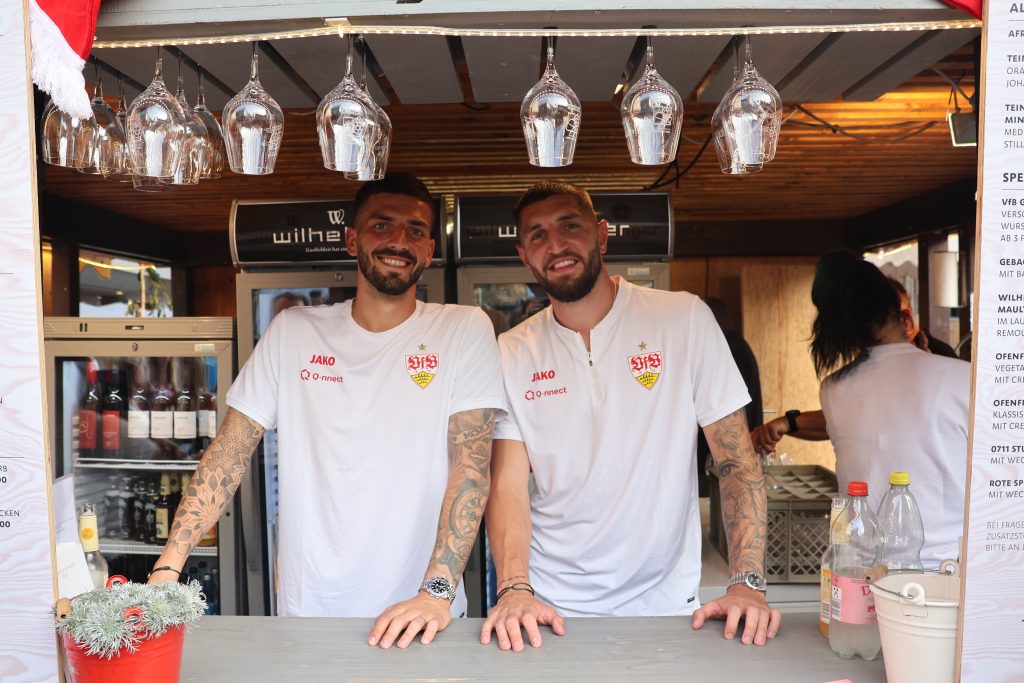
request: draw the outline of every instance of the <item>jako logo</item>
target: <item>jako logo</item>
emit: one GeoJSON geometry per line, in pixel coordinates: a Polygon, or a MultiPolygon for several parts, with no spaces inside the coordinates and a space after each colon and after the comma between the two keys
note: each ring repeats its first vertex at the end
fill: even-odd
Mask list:
{"type": "Polygon", "coordinates": [[[333,356],[313,355],[310,360],[309,363],[313,365],[317,365],[334,366],[336,361],[333,356]]]}
{"type": "Polygon", "coordinates": [[[544,370],[546,371],[535,372],[532,377],[531,382],[535,382],[554,379],[555,377],[555,370],[544,370]]]}

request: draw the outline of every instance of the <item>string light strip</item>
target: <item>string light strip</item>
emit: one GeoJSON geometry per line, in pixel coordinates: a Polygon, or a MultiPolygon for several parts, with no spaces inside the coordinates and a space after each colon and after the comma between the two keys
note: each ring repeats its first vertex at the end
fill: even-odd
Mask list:
{"type": "Polygon", "coordinates": [[[347,19],[325,19],[326,26],[286,31],[215,36],[168,38],[137,40],[97,40],[92,46],[96,48],[135,48],[242,43],[339,35],[420,35],[463,37],[502,37],[513,38],[554,36],[559,37],[694,37],[861,32],[900,32],[969,29],[981,28],[982,23],[977,20],[924,21],[818,25],[789,25],[785,26],[639,29],[509,29],[451,28],[427,26],[352,25],[347,19]]]}

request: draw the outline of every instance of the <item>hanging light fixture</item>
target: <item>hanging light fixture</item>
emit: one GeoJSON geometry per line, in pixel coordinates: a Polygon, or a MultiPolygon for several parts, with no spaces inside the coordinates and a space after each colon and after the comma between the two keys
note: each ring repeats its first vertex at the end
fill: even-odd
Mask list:
{"type": "Polygon", "coordinates": [[[375,108],[379,109],[353,76],[354,50],[354,37],[349,34],[345,73],[341,82],[325,96],[318,106],[316,113],[318,138],[325,169],[356,175],[362,169],[369,168],[372,164],[373,147],[381,132],[375,108]]]}
{"type": "Polygon", "coordinates": [[[644,165],[660,165],[672,162],[676,156],[682,127],[683,101],[679,94],[656,70],[654,64],[652,38],[648,36],[644,71],[625,94],[620,109],[625,135],[633,163],[644,165]]]}
{"type": "Polygon", "coordinates": [[[737,68],[735,79],[715,111],[712,120],[713,135],[722,172],[729,174],[748,174],[760,171],[764,165],[774,159],[782,117],[782,103],[776,89],[761,76],[753,66],[750,39],[745,37],[745,57],[742,69],[737,68]]]}
{"type": "MultiPolygon", "coordinates": [[[[158,50],[153,81],[129,106],[127,137],[135,176],[163,181],[168,181],[172,178],[180,160],[185,129],[184,114],[176,99],[167,89],[162,77],[162,61],[158,50]]],[[[150,185],[149,181],[141,181],[141,185],[150,185]]]]}
{"type": "Polygon", "coordinates": [[[257,44],[253,42],[250,80],[225,106],[222,116],[222,127],[229,166],[234,173],[253,175],[267,175],[273,172],[283,133],[284,119],[281,108],[260,84],[258,70],[257,44]]]}
{"type": "Polygon", "coordinates": [[[548,37],[546,50],[547,61],[545,70],[541,78],[526,95],[521,106],[521,119],[531,165],[542,167],[563,167],[571,164],[581,123],[581,112],[580,101],[573,91],[559,76],[554,66],[554,50],[553,39],[548,37]]]}

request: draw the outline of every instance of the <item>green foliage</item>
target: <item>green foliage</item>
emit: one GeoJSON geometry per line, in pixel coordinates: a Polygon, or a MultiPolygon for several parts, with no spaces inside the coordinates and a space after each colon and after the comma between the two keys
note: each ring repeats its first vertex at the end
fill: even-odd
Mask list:
{"type": "Polygon", "coordinates": [[[172,582],[154,585],[130,583],[115,586],[109,589],[99,588],[74,598],[72,615],[57,625],[57,632],[70,635],[87,654],[109,659],[118,655],[122,649],[133,653],[143,640],[162,635],[170,628],[185,624],[196,624],[207,606],[199,582],[191,581],[187,584],[172,582]],[[124,610],[137,606],[144,614],[139,621],[124,618],[124,610]]]}

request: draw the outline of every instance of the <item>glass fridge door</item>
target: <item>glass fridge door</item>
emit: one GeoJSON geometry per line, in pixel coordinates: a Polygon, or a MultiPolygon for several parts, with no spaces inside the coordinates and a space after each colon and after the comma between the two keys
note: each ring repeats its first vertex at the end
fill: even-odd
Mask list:
{"type": "MultiPolygon", "coordinates": [[[[57,475],[74,474],[75,507],[90,503],[96,506],[101,552],[109,563],[110,574],[121,574],[135,582],[144,582],[165,544],[177,507],[203,453],[216,433],[225,408],[219,389],[231,381],[232,342],[225,340],[198,341],[49,339],[44,343],[50,370],[47,377],[53,458],[57,475]]],[[[233,514],[231,510],[204,536],[184,567],[184,577],[201,582],[212,614],[236,614],[233,514]]]]}
{"type": "MultiPolygon", "coordinates": [[[[293,306],[328,305],[344,302],[356,295],[357,270],[350,268],[336,271],[279,272],[242,273],[236,276],[236,299],[238,303],[238,367],[242,367],[273,318],[280,311],[293,306]]],[[[278,451],[276,430],[267,430],[255,455],[254,466],[250,468],[240,488],[242,507],[242,532],[244,537],[248,614],[276,615],[275,594],[278,494],[278,451]]],[[[444,303],[444,272],[440,267],[430,266],[423,273],[417,286],[417,298],[426,302],[444,303]]]]}

